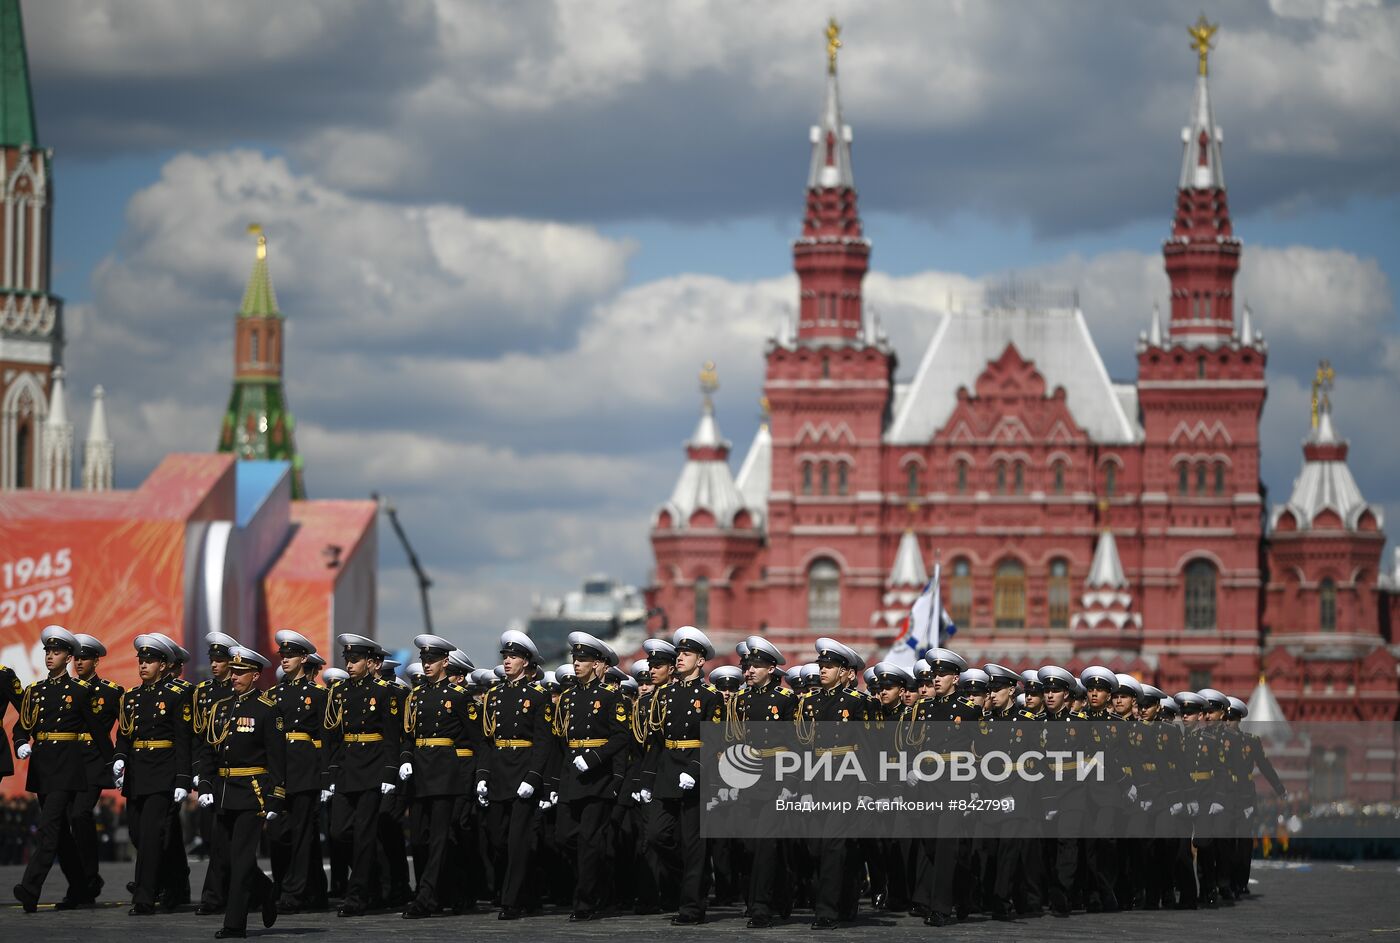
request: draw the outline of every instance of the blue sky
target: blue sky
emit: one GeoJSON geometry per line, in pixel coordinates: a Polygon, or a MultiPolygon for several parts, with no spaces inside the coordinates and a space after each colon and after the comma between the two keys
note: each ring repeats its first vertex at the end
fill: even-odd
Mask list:
{"type": "MultiPolygon", "coordinates": [[[[228,390],[231,321],[251,259],[245,224],[264,224],[278,297],[289,318],[288,384],[312,496],[393,495],[435,578],[438,621],[478,655],[537,592],[562,592],[593,570],[640,582],[649,568],[648,514],[669,494],[698,405],[693,376],[706,356],[720,363],[719,420],[741,456],[756,424],[762,344],[794,301],[789,244],[800,224],[810,125],[822,107],[825,14],[842,19],[841,89],[873,268],[866,295],[881,310],[908,375],[948,294],[965,296],[1007,271],[1078,290],[1110,372],[1132,379],[1134,339],[1165,290],[1158,249],[1167,229],[1196,64],[1184,34],[1198,3],[834,1],[818,11],[805,2],[661,4],[641,0],[485,5],[444,0],[185,3],[174,19],[165,0],[52,0],[24,5],[40,137],[56,149],[55,288],[68,301],[70,373],[77,387],[105,384],[122,486],[135,485],[167,451],[210,448],[228,390]]],[[[1370,501],[1400,510],[1400,448],[1372,424],[1400,398],[1400,340],[1394,298],[1400,264],[1400,7],[1370,0],[1223,0],[1207,12],[1221,23],[1211,80],[1236,231],[1246,245],[1240,284],[1271,344],[1263,471],[1273,498],[1289,490],[1306,421],[1306,384],[1320,355],[1338,365],[1337,425],[1353,439],[1353,468],[1370,501]]],[[[414,634],[417,598],[396,546],[382,538],[381,631],[393,642],[414,634]]]]}

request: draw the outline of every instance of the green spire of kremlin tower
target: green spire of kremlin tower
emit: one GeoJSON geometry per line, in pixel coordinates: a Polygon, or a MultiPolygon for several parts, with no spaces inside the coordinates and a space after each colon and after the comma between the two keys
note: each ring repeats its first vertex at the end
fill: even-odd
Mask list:
{"type": "Polygon", "coordinates": [[[248,230],[257,237],[256,257],[235,323],[234,380],[232,393],[221,430],[218,451],[235,454],[240,459],[289,461],[292,466],[292,498],[304,499],[303,462],[294,444],[295,420],[288,406],[283,384],[283,357],[284,319],[278,307],[267,263],[267,239],[260,226],[253,223],[248,230]]]}
{"type": "Polygon", "coordinates": [[[0,0],[0,146],[19,147],[23,145],[37,147],[38,143],[19,0],[0,0]]]}

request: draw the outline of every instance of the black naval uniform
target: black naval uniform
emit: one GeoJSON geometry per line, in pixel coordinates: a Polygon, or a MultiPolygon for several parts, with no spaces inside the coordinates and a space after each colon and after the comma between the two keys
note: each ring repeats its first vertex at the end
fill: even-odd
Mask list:
{"type": "Polygon", "coordinates": [[[320,791],[328,786],[323,724],[326,704],[326,690],[308,677],[280,681],[268,691],[276,698],[282,716],[286,743],[286,809],[268,830],[273,840],[273,878],[280,891],[279,912],[294,912],[325,899],[319,836],[320,791]]]}
{"type": "Polygon", "coordinates": [[[285,803],[286,745],[283,720],[274,695],[254,689],[223,700],[216,705],[210,723],[210,737],[218,764],[215,803],[218,829],[223,833],[229,853],[229,886],[224,923],[225,929],[240,934],[246,930],[248,910],[255,905],[263,907],[265,925],[270,925],[269,914],[275,919],[275,890],[271,880],[258,868],[257,855],[267,813],[281,813],[285,803]]]}
{"type": "MultiPolygon", "coordinates": [[[[162,873],[161,882],[164,905],[170,910],[191,901],[190,872],[186,853],[181,808],[172,803],[168,815],[161,869],[162,873]]],[[[176,675],[167,675],[167,680],[180,694],[184,701],[192,707],[195,685],[176,675]]]]}
{"type": "Polygon", "coordinates": [[[86,745],[89,788],[75,800],[75,814],[70,820],[69,828],[61,835],[57,861],[71,889],[64,901],[64,906],[90,905],[100,894],[104,883],[99,872],[99,851],[94,810],[104,789],[116,788],[111,776],[112,752],[112,729],[116,719],[118,701],[123,691],[122,686],[93,674],[87,681],[93,686],[92,707],[94,714],[94,741],[86,745]]]}
{"type": "MultiPolygon", "coordinates": [[[[808,838],[807,847],[815,866],[812,888],[812,900],[815,919],[814,926],[832,926],[838,918],[854,917],[856,889],[850,880],[853,861],[854,843],[840,837],[808,838]]],[[[860,694],[841,684],[829,689],[817,689],[804,695],[799,709],[805,722],[818,724],[812,737],[816,755],[852,749],[837,724],[868,721],[868,701],[860,694]]]]}
{"type": "Polygon", "coordinates": [[[24,688],[13,669],[0,663],[0,781],[14,773],[14,762],[4,721],[7,706],[11,706],[18,712],[23,700],[24,688]]]}
{"type": "MultiPolygon", "coordinates": [[[[968,698],[949,693],[945,696],[922,698],[915,705],[914,723],[921,749],[937,753],[948,761],[955,754],[971,751],[974,730],[983,717],[983,710],[968,698]]],[[[961,820],[955,816],[940,816],[938,822],[939,834],[923,839],[925,880],[921,882],[921,901],[928,909],[927,923],[940,926],[949,921],[954,910],[954,889],[962,830],[961,820]]],[[[941,795],[943,786],[935,783],[934,787],[941,795]]]]}
{"type": "MultiPolygon", "coordinates": [[[[230,679],[221,680],[209,679],[200,681],[191,693],[191,767],[192,781],[196,792],[212,792],[217,782],[217,761],[207,733],[216,703],[234,694],[230,679]]],[[[205,915],[224,910],[228,884],[228,852],[222,833],[216,826],[216,813],[211,805],[198,811],[199,829],[206,847],[208,864],[202,890],[198,913],[205,915]]]]}
{"type": "Polygon", "coordinates": [[[482,706],[487,748],[476,775],[487,784],[488,805],[484,822],[495,895],[499,897],[503,915],[516,916],[533,902],[527,882],[530,877],[535,823],[546,769],[553,751],[553,700],[544,687],[522,676],[496,685],[487,692],[482,706]],[[520,799],[517,792],[522,782],[529,783],[536,792],[529,799],[520,799]]]}
{"type": "Polygon", "coordinates": [[[1256,767],[1279,797],[1285,796],[1286,791],[1277,773],[1265,752],[1260,738],[1255,734],[1242,731],[1237,726],[1232,728],[1232,735],[1238,744],[1237,761],[1230,770],[1231,780],[1237,793],[1235,802],[1245,822],[1242,835],[1233,839],[1229,875],[1231,889],[1237,897],[1249,894],[1248,884],[1251,866],[1253,840],[1252,831],[1253,810],[1258,800],[1253,778],[1256,767]]]}
{"type": "Polygon", "coordinates": [[[404,916],[429,917],[447,902],[439,890],[443,886],[448,847],[452,832],[454,808],[459,798],[466,795],[476,782],[474,759],[484,747],[480,710],[465,687],[444,678],[437,682],[426,681],[410,693],[404,715],[404,737],[399,762],[413,764],[415,842],[426,845],[427,854],[422,871],[418,875],[417,895],[404,916]]]}
{"type": "Polygon", "coordinates": [[[158,892],[165,831],[175,788],[190,788],[192,707],[167,677],[134,687],[120,697],[118,707],[118,734],[113,758],[125,762],[122,794],[128,801],[128,818],[132,839],[137,848],[133,902],[139,908],[152,908],[158,892]]]}
{"type": "Polygon", "coordinates": [[[689,681],[673,681],[656,690],[661,718],[651,740],[641,782],[654,796],[647,840],[657,850],[663,873],[657,875],[662,884],[679,887],[678,920],[697,923],[704,920],[705,902],[702,888],[706,856],[704,839],[700,833],[700,807],[698,783],[701,773],[701,732],[703,723],[722,724],[724,704],[722,694],[699,673],[689,681]],[[683,772],[695,780],[698,786],[682,790],[679,779],[683,772]]]}
{"type": "Polygon", "coordinates": [[[33,683],[25,690],[14,734],[16,747],[29,742],[31,746],[26,789],[38,796],[41,808],[35,843],[17,893],[36,902],[60,845],[62,834],[80,812],[79,801],[91,788],[87,751],[96,738],[104,735],[101,718],[92,711],[92,698],[97,692],[95,686],[65,673],[33,683]]]}
{"type": "MultiPolygon", "coordinates": [[[[398,764],[394,762],[391,782],[396,786],[390,794],[381,795],[376,822],[379,845],[377,862],[381,869],[377,882],[389,905],[399,907],[407,905],[414,895],[409,883],[408,858],[404,840],[403,820],[413,789],[413,783],[400,783],[398,779],[398,764]]],[[[395,678],[385,678],[387,697],[391,698],[389,712],[400,724],[410,689],[395,678]]]]}
{"type": "MultiPolygon", "coordinates": [[[[781,839],[764,837],[747,842],[750,859],[750,882],[748,898],[750,923],[758,927],[770,924],[776,911],[785,916],[791,909],[791,894],[786,843],[781,839]]],[[[740,691],[730,704],[740,725],[772,723],[792,723],[800,702],[793,691],[780,683],[780,673],[775,670],[765,684],[740,691]]],[[[765,743],[765,739],[754,727],[747,727],[751,741],[765,762],[771,762],[778,748],[765,743]]]]}
{"type": "MultiPolygon", "coordinates": [[[[1047,813],[1053,812],[1059,817],[1048,825],[1047,830],[1054,837],[1053,866],[1047,869],[1048,896],[1052,913],[1059,917],[1070,914],[1076,879],[1080,864],[1079,837],[1083,831],[1088,801],[1086,787],[1076,779],[1077,760],[1055,760],[1050,762],[1058,771],[1061,779],[1054,779],[1054,769],[1047,771],[1042,797],[1047,813]]],[[[1058,712],[1046,711],[1045,752],[1064,751],[1072,753],[1089,748],[1088,735],[1083,726],[1089,717],[1082,711],[1076,711],[1068,703],[1058,712]]]]}
{"type": "Polygon", "coordinates": [[[382,784],[396,785],[402,726],[395,686],[373,675],[356,680],[347,680],[335,686],[327,699],[325,727],[331,750],[329,769],[337,798],[331,828],[333,838],[353,842],[351,871],[341,914],[355,917],[365,912],[374,890],[370,885],[378,843],[378,821],[382,784]]]}
{"type": "Polygon", "coordinates": [[[556,727],[560,736],[559,807],[557,821],[558,842],[563,852],[576,860],[576,879],[572,906],[575,918],[590,917],[601,908],[609,877],[606,861],[611,838],[606,828],[626,770],[626,749],[632,737],[630,703],[617,686],[596,678],[586,683],[576,684],[562,694],[557,711],[556,727]],[[574,766],[575,757],[583,757],[589,765],[583,773],[574,766]]]}

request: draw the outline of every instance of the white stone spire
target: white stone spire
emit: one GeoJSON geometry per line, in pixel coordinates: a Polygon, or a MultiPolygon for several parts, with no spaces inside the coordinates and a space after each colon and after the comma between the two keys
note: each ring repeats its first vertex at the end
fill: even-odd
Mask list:
{"type": "Polygon", "coordinates": [[[772,438],[766,416],[760,425],[739,470],[736,480],[736,485],[743,499],[744,506],[761,518],[766,514],[771,486],[772,462],[772,438]]]}
{"type": "Polygon", "coordinates": [[[1222,132],[1215,122],[1210,97],[1208,77],[1202,73],[1197,80],[1189,121],[1182,131],[1183,155],[1179,184],[1180,189],[1212,190],[1226,188],[1221,157],[1222,132]]]}
{"type": "Polygon", "coordinates": [[[1252,312],[1250,306],[1245,302],[1242,311],[1242,315],[1239,332],[1240,345],[1248,347],[1253,346],[1256,339],[1252,319],[1252,312]]]}
{"type": "MultiPolygon", "coordinates": [[[[714,413],[712,395],[718,386],[713,362],[707,362],[700,376],[703,399],[701,415],[694,432],[686,444],[687,460],[668,502],[657,511],[653,522],[659,524],[664,514],[670,517],[670,526],[676,529],[687,529],[691,527],[727,529],[734,526],[736,517],[745,509],[745,501],[735,482],[728,463],[730,443],[722,438],[714,413]],[[693,517],[700,511],[708,512],[714,521],[694,526],[693,517]]],[[[757,526],[757,522],[751,520],[747,527],[757,526]]]]}
{"type": "Polygon", "coordinates": [[[52,387],[48,414],[43,425],[42,436],[42,461],[38,485],[39,490],[66,491],[71,489],[72,474],[73,426],[67,417],[63,367],[55,367],[52,374],[52,387]]]}
{"type": "Polygon", "coordinates": [[[1240,725],[1246,731],[1277,739],[1287,739],[1289,732],[1286,717],[1279,703],[1268,686],[1265,676],[1262,672],[1256,687],[1247,702],[1248,716],[1240,725]]]}
{"type": "Polygon", "coordinates": [[[912,588],[921,591],[928,580],[927,572],[921,556],[921,551],[917,537],[912,529],[906,529],[901,538],[893,565],[886,584],[891,587],[912,588]]]}
{"type": "Polygon", "coordinates": [[[1162,346],[1163,340],[1163,332],[1160,315],[1160,309],[1158,304],[1154,302],[1153,311],[1148,334],[1148,343],[1154,347],[1158,347],[1162,346]]]}
{"type": "Polygon", "coordinates": [[[99,385],[93,389],[93,405],[89,427],[84,449],[84,459],[82,475],[82,486],[85,491],[106,491],[112,489],[114,476],[114,445],[109,436],[105,414],[105,390],[99,385]]]}
{"type": "Polygon", "coordinates": [[[1085,585],[1086,592],[1081,596],[1081,611],[1074,619],[1074,629],[1084,631],[1109,629],[1141,628],[1141,616],[1131,611],[1132,598],[1113,534],[1106,528],[1100,534],[1085,585]]]}
{"type": "Polygon", "coordinates": [[[812,155],[808,183],[808,189],[855,188],[851,160],[852,130],[842,120],[836,62],[836,50],[840,48],[839,28],[833,18],[827,29],[829,63],[825,104],[820,124],[811,127],[812,155]]]}

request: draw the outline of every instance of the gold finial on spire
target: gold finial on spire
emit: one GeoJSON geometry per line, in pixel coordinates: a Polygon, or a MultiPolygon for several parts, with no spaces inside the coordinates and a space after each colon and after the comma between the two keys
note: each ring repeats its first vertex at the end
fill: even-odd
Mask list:
{"type": "Polygon", "coordinates": [[[828,64],[829,73],[835,74],[838,50],[843,46],[840,36],[841,28],[836,19],[831,17],[826,28],[828,64]]]}
{"type": "Polygon", "coordinates": [[[266,245],[267,241],[262,228],[259,223],[250,223],[247,228],[248,233],[256,236],[257,240],[256,257],[259,260],[265,260],[267,253],[266,245]]]}
{"type": "Polygon", "coordinates": [[[1324,359],[1320,362],[1311,386],[1311,428],[1318,429],[1320,413],[1323,409],[1330,411],[1330,394],[1335,378],[1335,371],[1329,361],[1324,359]]]}
{"type": "Polygon", "coordinates": [[[700,387],[706,404],[710,405],[712,395],[719,387],[716,366],[713,361],[706,360],[699,375],[700,387]]]}
{"type": "Polygon", "coordinates": [[[771,405],[769,399],[764,395],[759,398],[761,424],[765,426],[769,424],[771,413],[771,405]]]}
{"type": "Polygon", "coordinates": [[[1187,28],[1188,33],[1192,39],[1191,46],[1199,55],[1199,75],[1204,76],[1208,75],[1208,57],[1213,45],[1213,38],[1218,29],[1218,24],[1210,24],[1202,11],[1195,24],[1187,28]]]}

